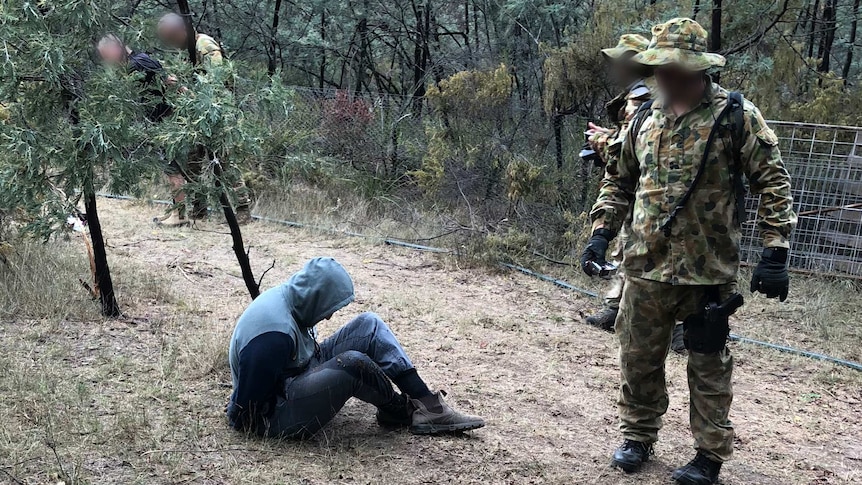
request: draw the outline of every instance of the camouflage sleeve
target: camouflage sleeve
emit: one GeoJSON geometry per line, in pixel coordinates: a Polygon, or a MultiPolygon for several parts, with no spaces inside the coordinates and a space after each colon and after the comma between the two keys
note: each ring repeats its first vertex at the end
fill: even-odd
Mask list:
{"type": "Polygon", "coordinates": [[[219,65],[222,63],[223,59],[221,48],[215,40],[208,36],[201,35],[197,42],[197,49],[202,61],[205,61],[213,65],[219,65]]]}
{"type": "Polygon", "coordinates": [[[638,163],[634,151],[633,137],[627,134],[623,143],[619,156],[610,157],[607,162],[605,174],[600,186],[598,198],[591,211],[592,231],[603,229],[609,230],[614,235],[618,234],[626,219],[632,205],[639,175],[638,163]]]}
{"type": "Polygon", "coordinates": [[[211,65],[222,65],[223,57],[221,51],[217,49],[207,52],[204,57],[208,60],[211,65]]]}
{"type": "Polygon", "coordinates": [[[619,156],[627,135],[629,126],[633,118],[642,104],[650,99],[650,95],[646,94],[639,97],[628,97],[625,108],[625,118],[616,134],[616,136],[608,142],[606,153],[606,161],[610,158],[619,156]]]}
{"type": "Polygon", "coordinates": [[[752,105],[746,107],[745,127],[747,138],[742,150],[742,158],[744,165],[744,172],[748,179],[752,193],[760,195],[760,203],[757,216],[757,221],[763,240],[764,247],[774,247],[789,248],[789,237],[796,224],[797,218],[792,206],[791,183],[790,176],[786,169],[779,150],[777,136],[768,126],[757,108],[752,105]]]}

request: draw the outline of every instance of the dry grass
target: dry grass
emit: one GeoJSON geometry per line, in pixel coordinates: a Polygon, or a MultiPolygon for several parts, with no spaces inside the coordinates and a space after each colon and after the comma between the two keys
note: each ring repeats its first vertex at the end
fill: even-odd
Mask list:
{"type": "MultiPolygon", "coordinates": [[[[49,245],[42,256],[30,256],[25,267],[34,272],[16,283],[2,275],[4,305],[13,304],[0,321],[0,483],[138,484],[332,483],[667,484],[670,468],[690,458],[684,360],[672,356],[667,364],[672,403],[656,459],[638,476],[628,477],[607,467],[607,457],[618,439],[614,424],[617,370],[613,337],[583,325],[580,313],[590,311],[594,302],[525,276],[459,267],[457,260],[264,224],[254,224],[245,228],[256,270],[278,263],[263,285],[276,285],[311,256],[332,255],[342,261],[356,279],[357,302],[333,319],[342,321],[361,310],[377,311],[391,324],[428,382],[448,390],[457,407],[488,417],[488,427],[463,437],[428,438],[377,429],[370,406],[354,401],[318,437],[307,442],[273,442],[246,437],[227,430],[222,410],[230,388],[225,353],[232,325],[247,301],[223,227],[211,222],[196,229],[160,231],[147,224],[156,208],[108,201],[102,203],[121,304],[129,319],[111,321],[99,319],[76,279],[87,268],[79,245],[49,245]]],[[[737,457],[724,471],[724,484],[848,484],[862,481],[862,422],[859,372],[736,344],[736,400],[732,416],[738,428],[737,457]]],[[[790,319],[782,306],[757,299],[738,322],[738,332],[789,339],[792,335],[852,356],[861,323],[849,319],[845,331],[830,326],[828,343],[819,343],[818,313],[851,316],[840,287],[823,282],[823,297],[790,319]]],[[[324,336],[340,323],[333,320],[322,328],[324,336]]]]}

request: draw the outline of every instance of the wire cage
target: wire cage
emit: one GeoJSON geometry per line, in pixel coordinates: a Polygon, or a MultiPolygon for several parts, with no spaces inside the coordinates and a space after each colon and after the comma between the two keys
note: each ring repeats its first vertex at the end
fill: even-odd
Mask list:
{"type": "MultiPolygon", "coordinates": [[[[794,207],[799,217],[798,225],[791,238],[792,255],[790,265],[797,270],[812,273],[862,277],[862,128],[778,121],[769,121],[770,125],[777,133],[784,162],[791,176],[794,207]]],[[[744,261],[757,261],[762,246],[756,216],[758,198],[750,196],[747,202],[749,213],[748,221],[743,225],[742,256],[744,261]]]]}

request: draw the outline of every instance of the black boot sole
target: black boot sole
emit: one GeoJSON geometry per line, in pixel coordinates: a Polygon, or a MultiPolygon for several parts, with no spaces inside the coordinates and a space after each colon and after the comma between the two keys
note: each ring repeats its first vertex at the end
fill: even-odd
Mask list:
{"type": "Polygon", "coordinates": [[[611,460],[611,466],[619,468],[627,473],[634,473],[640,470],[645,462],[642,462],[638,464],[634,464],[621,462],[616,460],[611,460]]]}
{"type": "Polygon", "coordinates": [[[710,481],[706,482],[693,480],[687,477],[677,477],[675,473],[672,477],[676,484],[683,485],[704,485],[708,484],[713,485],[719,482],[718,480],[710,481]]]}

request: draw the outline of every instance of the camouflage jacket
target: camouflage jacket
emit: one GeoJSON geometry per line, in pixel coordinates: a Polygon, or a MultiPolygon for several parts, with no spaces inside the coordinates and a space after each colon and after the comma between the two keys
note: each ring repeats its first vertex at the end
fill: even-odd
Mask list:
{"type": "MultiPolygon", "coordinates": [[[[662,282],[685,285],[714,285],[735,281],[739,264],[740,229],[734,219],[735,197],[732,182],[733,158],[730,129],[722,129],[714,142],[704,174],[685,208],[680,212],[669,236],[665,236],[660,228],[685,192],[699,169],[707,138],[717,116],[727,104],[729,92],[711,83],[703,102],[685,114],[677,117],[657,98],[637,134],[631,134],[624,142],[620,156],[608,165],[598,199],[592,210],[593,230],[606,229],[615,234],[619,232],[631,212],[631,222],[624,252],[624,266],[627,275],[662,282]]],[[[747,101],[744,106],[745,140],[742,149],[742,171],[750,183],[751,191],[761,196],[757,219],[765,247],[789,247],[788,238],[796,222],[790,190],[790,179],[780,155],[777,138],[754,105],[747,101]]]]}
{"type": "Polygon", "coordinates": [[[211,36],[199,33],[196,36],[196,49],[199,63],[209,63],[213,65],[220,65],[223,60],[223,53],[220,44],[211,36]]]}
{"type": "Polygon", "coordinates": [[[619,156],[628,127],[629,123],[642,103],[650,99],[653,89],[651,81],[641,79],[634,83],[625,91],[609,102],[606,106],[609,118],[616,125],[615,129],[607,133],[597,133],[592,139],[605,148],[600,154],[605,163],[613,157],[619,156]]]}
{"type": "Polygon", "coordinates": [[[651,79],[642,79],[631,85],[627,91],[621,95],[622,100],[615,105],[613,100],[609,105],[609,113],[614,121],[618,124],[619,128],[616,136],[609,142],[607,150],[607,160],[611,157],[617,157],[619,155],[627,134],[629,125],[640,106],[645,102],[651,99],[654,88],[651,79]],[[613,112],[615,106],[618,106],[615,113],[613,112]]]}

